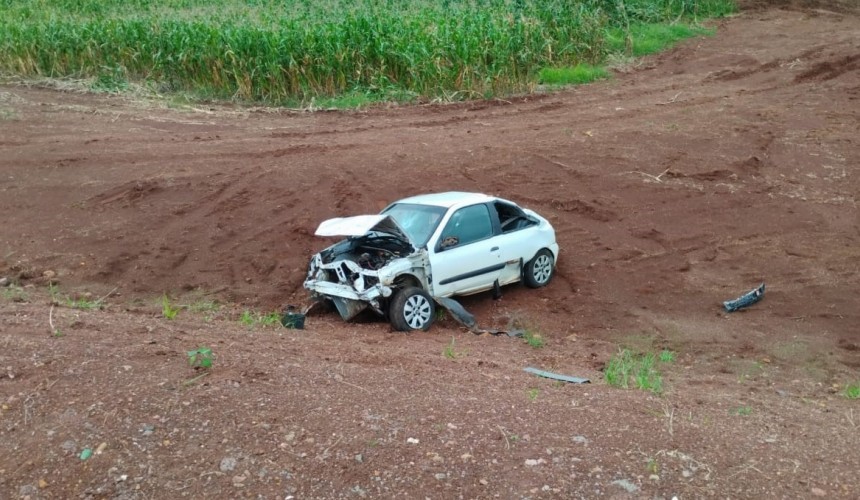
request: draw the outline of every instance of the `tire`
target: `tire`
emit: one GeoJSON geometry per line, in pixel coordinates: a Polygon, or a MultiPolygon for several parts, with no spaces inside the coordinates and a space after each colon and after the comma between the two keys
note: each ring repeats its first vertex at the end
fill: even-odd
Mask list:
{"type": "Polygon", "coordinates": [[[428,330],[435,318],[435,303],[428,293],[417,287],[406,287],[396,293],[389,307],[389,318],[392,326],[396,331],[428,330]]]}
{"type": "Polygon", "coordinates": [[[523,271],[523,280],[526,286],[530,288],[539,288],[547,285],[551,280],[554,275],[555,268],[553,255],[548,249],[541,249],[534,257],[525,264],[523,271]]]}

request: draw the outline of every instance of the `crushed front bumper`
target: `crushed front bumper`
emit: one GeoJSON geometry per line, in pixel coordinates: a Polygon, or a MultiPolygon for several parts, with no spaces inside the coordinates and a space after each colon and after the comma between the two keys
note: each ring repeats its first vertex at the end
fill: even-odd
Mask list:
{"type": "Polygon", "coordinates": [[[323,264],[317,255],[311,263],[307,278],[304,283],[304,287],[312,292],[314,296],[321,297],[332,301],[343,319],[349,320],[368,307],[373,308],[377,313],[382,314],[381,298],[390,297],[393,292],[391,288],[380,283],[378,275],[375,271],[365,270],[352,261],[346,260],[323,264]]]}

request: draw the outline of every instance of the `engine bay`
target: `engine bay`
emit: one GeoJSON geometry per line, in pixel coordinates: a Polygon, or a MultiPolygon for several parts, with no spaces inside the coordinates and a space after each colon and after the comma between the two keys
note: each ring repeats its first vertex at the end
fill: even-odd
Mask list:
{"type": "Polygon", "coordinates": [[[332,247],[321,255],[324,265],[337,261],[348,260],[358,263],[361,268],[369,270],[379,270],[392,260],[409,255],[413,250],[411,245],[396,237],[383,234],[373,234],[344,240],[332,247]]]}

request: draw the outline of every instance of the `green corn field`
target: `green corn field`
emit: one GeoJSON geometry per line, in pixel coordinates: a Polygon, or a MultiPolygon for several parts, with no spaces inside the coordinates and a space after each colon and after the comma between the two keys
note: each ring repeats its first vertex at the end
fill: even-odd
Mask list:
{"type": "Polygon", "coordinates": [[[206,97],[281,104],[357,92],[384,99],[388,96],[461,98],[488,97],[532,89],[542,68],[601,63],[617,44],[608,43],[608,33],[629,32],[630,26],[700,19],[727,14],[735,8],[732,0],[224,0],[0,0],[0,74],[8,76],[93,79],[106,87],[132,82],[150,85],[162,92],[183,91],[206,97]]]}

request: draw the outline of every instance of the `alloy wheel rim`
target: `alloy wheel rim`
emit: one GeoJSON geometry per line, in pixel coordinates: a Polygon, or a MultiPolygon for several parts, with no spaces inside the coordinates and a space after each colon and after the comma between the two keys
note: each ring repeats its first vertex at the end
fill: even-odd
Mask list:
{"type": "Polygon", "coordinates": [[[409,326],[414,329],[421,329],[430,320],[431,312],[431,307],[429,301],[421,295],[413,295],[406,300],[403,316],[409,326]]]}
{"type": "Polygon", "coordinates": [[[548,255],[540,255],[537,259],[534,265],[533,276],[536,282],[540,284],[544,284],[549,280],[552,270],[552,262],[548,255]]]}

